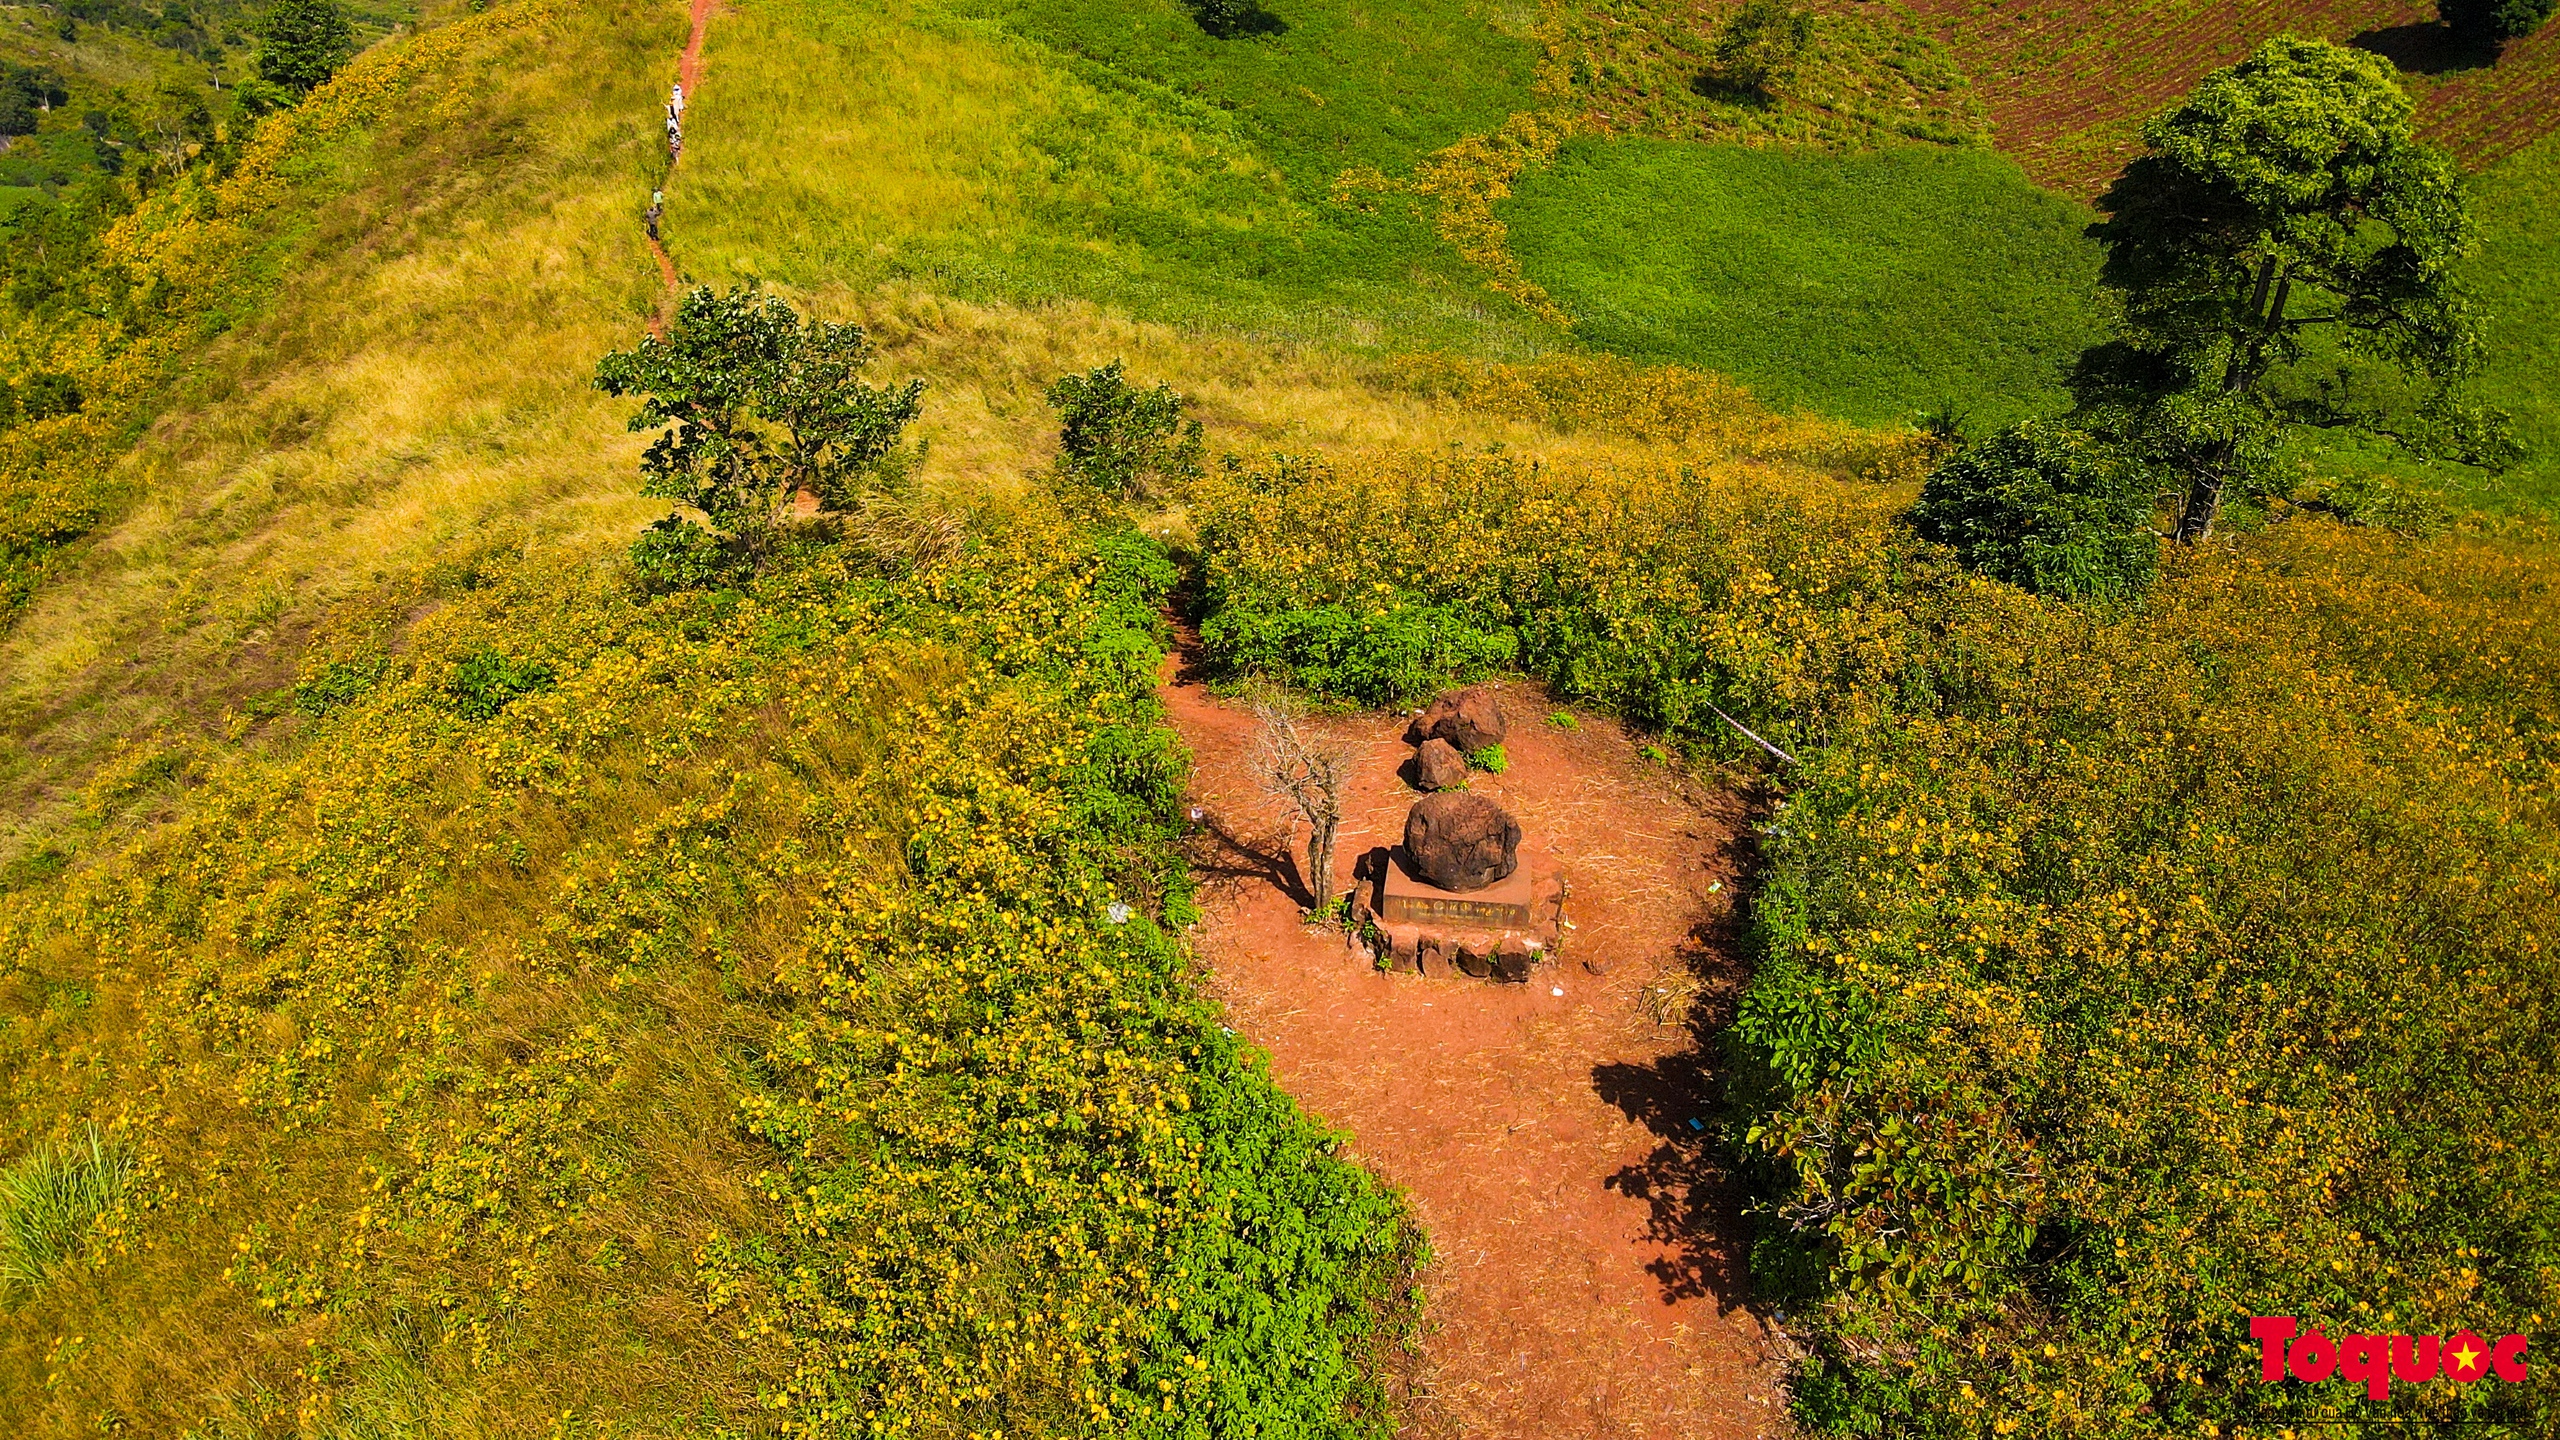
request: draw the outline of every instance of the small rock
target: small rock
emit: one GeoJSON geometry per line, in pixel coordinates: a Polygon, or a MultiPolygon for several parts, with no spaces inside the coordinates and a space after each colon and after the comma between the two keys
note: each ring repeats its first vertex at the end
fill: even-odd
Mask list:
{"type": "Polygon", "coordinates": [[[1471,687],[1439,695],[1414,721],[1407,738],[1417,744],[1432,738],[1447,740],[1463,757],[1502,741],[1507,733],[1506,719],[1492,691],[1483,687],[1471,687]]]}
{"type": "Polygon", "coordinates": [[[1537,957],[1524,942],[1516,938],[1505,938],[1495,946],[1491,964],[1492,972],[1506,982],[1523,983],[1527,980],[1537,957]]]}
{"type": "Polygon", "coordinates": [[[1428,884],[1454,892],[1476,891],[1510,876],[1516,871],[1520,827],[1498,804],[1483,795],[1467,792],[1442,792],[1425,796],[1410,810],[1404,833],[1405,858],[1415,875],[1428,884]]]}
{"type": "Polygon", "coordinates": [[[1586,959],[1580,963],[1586,973],[1596,976],[1602,976],[1608,974],[1608,967],[1606,963],[1598,960],[1586,959]]]}
{"type": "Polygon", "coordinates": [[[1464,755],[1443,738],[1427,739],[1420,747],[1415,762],[1416,787],[1429,793],[1465,788],[1468,776],[1468,765],[1464,755]]]}
{"type": "Polygon", "coordinates": [[[1494,974],[1494,957],[1485,953],[1478,945],[1461,942],[1455,948],[1455,963],[1457,968],[1471,977],[1486,978],[1494,974]]]}

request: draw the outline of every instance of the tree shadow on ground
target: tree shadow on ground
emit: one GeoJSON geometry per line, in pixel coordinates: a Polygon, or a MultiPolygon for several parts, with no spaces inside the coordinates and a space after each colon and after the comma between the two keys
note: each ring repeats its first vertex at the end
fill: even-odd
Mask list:
{"type": "Polygon", "coordinates": [[[2385,57],[2403,73],[2437,75],[2495,65],[2501,48],[2493,41],[2461,34],[2437,21],[2369,29],[2350,38],[2349,45],[2385,57]]]}
{"type": "Polygon", "coordinates": [[[1759,870],[1748,818],[1738,818],[1724,857],[1732,903],[1696,927],[1665,985],[1694,985],[1684,1022],[1691,1043],[1683,1050],[1648,1063],[1616,1062],[1594,1066],[1591,1081],[1598,1096],[1650,1131],[1658,1143],[1644,1159],[1621,1168],[1605,1182],[1609,1188],[1649,1204],[1646,1236],[1667,1252],[1649,1266],[1669,1302],[1711,1298],[1721,1313],[1753,1306],[1749,1270],[1750,1238],[1742,1192],[1723,1124],[1727,1077],[1721,1054],[1723,1032],[1731,1022],[1748,976],[1742,957],[1743,921],[1750,899],[1743,880],[1759,870]]]}
{"type": "Polygon", "coordinates": [[[1732,80],[1712,69],[1692,75],[1688,88],[1699,97],[1754,111],[1765,111],[1777,108],[1777,97],[1759,85],[1732,80]]]}
{"type": "Polygon", "coordinates": [[[1714,1110],[1721,1100],[1720,1085],[1701,1051],[1692,1049],[1649,1064],[1609,1063],[1594,1067],[1593,1082],[1597,1094],[1651,1131],[1659,1142],[1643,1160],[1621,1168],[1605,1182],[1607,1187],[1649,1204],[1646,1237],[1668,1252],[1648,1265],[1668,1302],[1712,1298],[1720,1314],[1749,1304],[1748,1238],[1738,1192],[1725,1163],[1714,1110]]]}
{"type": "Polygon", "coordinates": [[[1268,883],[1303,908],[1316,904],[1299,870],[1289,834],[1255,840],[1239,835],[1215,814],[1204,809],[1195,813],[1195,830],[1185,843],[1186,860],[1195,874],[1204,879],[1268,883]]]}

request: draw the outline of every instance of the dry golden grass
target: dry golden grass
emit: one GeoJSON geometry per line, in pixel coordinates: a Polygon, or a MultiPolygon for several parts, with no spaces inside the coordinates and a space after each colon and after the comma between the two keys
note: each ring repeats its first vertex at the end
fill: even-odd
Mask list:
{"type": "Polygon", "coordinates": [[[646,515],[624,479],[635,446],[584,379],[594,357],[637,327],[654,297],[648,257],[630,212],[630,191],[649,136],[631,117],[653,103],[653,59],[681,35],[670,7],[649,6],[640,17],[600,14],[569,22],[559,65],[517,64],[472,77],[479,122],[459,131],[423,117],[378,136],[366,182],[312,214],[311,253],[282,282],[274,313],[214,346],[195,384],[124,464],[135,506],[39,597],[0,646],[0,708],[21,747],[0,855],[16,854],[63,815],[81,773],[118,739],[155,730],[217,732],[223,713],[290,679],[294,642],[322,613],[391,575],[515,526],[601,548],[646,515]]]}

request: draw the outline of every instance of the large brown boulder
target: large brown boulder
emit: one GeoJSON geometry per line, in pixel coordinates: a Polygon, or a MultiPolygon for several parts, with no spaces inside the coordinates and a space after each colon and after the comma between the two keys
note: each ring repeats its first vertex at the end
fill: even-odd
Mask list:
{"type": "Polygon", "coordinates": [[[1433,738],[1423,742],[1418,751],[1415,763],[1416,788],[1428,792],[1455,790],[1465,786],[1468,779],[1468,765],[1464,756],[1445,739],[1433,738]]]}
{"type": "Polygon", "coordinates": [[[1453,892],[1476,891],[1510,876],[1517,867],[1518,824],[1496,803],[1481,794],[1461,791],[1429,794],[1415,804],[1409,814],[1404,834],[1405,859],[1416,877],[1433,886],[1453,892]]]}
{"type": "Polygon", "coordinates": [[[1418,744],[1434,738],[1445,740],[1463,755],[1469,755],[1504,740],[1507,722],[1493,692],[1483,687],[1471,687],[1441,694],[1416,718],[1409,732],[1409,741],[1418,744]]]}

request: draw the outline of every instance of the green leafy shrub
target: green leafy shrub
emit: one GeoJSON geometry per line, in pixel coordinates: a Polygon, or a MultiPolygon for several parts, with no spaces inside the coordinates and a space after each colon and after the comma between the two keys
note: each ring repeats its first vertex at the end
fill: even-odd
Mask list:
{"type": "Polygon", "coordinates": [[[483,650],[461,658],[453,667],[443,691],[454,712],[470,720],[491,719],[520,696],[554,688],[557,675],[547,663],[510,657],[491,650],[483,650]]]}
{"type": "MultiPolygon", "coordinates": [[[[1762,490],[1710,485],[1683,467],[1616,475],[1567,475],[1492,456],[1404,456],[1340,470],[1291,461],[1223,471],[1206,479],[1192,508],[1201,538],[1207,609],[1200,629],[1209,658],[1228,674],[1263,673],[1372,705],[1402,704],[1495,668],[1520,668],[1542,677],[1559,697],[1600,703],[1644,727],[1684,734],[1723,734],[1718,706],[1765,735],[1789,736],[1797,692],[1768,652],[1727,632],[1725,618],[1784,573],[1827,595],[1866,582],[1889,561],[1863,534],[1843,539],[1832,493],[1816,504],[1762,490]],[[1356,543],[1345,543],[1343,516],[1365,517],[1356,543]]],[[[1809,635],[1775,644],[1826,644],[1809,635]]]]}
{"type": "Polygon", "coordinates": [[[1189,7],[1203,31],[1214,37],[1225,38],[1241,33],[1249,20],[1259,9],[1253,0],[1189,0],[1189,7]]]}
{"type": "Polygon", "coordinates": [[[679,515],[669,515],[650,525],[628,551],[634,572],[644,590],[663,595],[707,586],[733,572],[732,559],[712,533],[699,524],[679,515]]]}
{"type": "Polygon", "coordinates": [[[1558,710],[1549,714],[1546,718],[1546,723],[1554,728],[1567,731],[1577,731],[1580,727],[1578,719],[1570,711],[1558,710]]]}
{"type": "Polygon", "coordinates": [[[132,1175],[133,1159],[121,1143],[108,1141],[96,1125],[89,1125],[67,1143],[41,1142],[0,1171],[0,1294],[31,1292],[42,1287],[54,1270],[77,1250],[92,1221],[121,1197],[132,1175]]]}
{"type": "Polygon", "coordinates": [[[1712,49],[1713,66],[1707,78],[1714,88],[1736,93],[1764,97],[1791,78],[1811,48],[1814,22],[1812,14],[1782,0],[1747,0],[1719,30],[1712,49]]]}
{"type": "Polygon", "coordinates": [[[1500,743],[1488,745],[1468,754],[1465,758],[1470,768],[1498,775],[1506,772],[1508,768],[1507,752],[1500,743]]]}
{"type": "Polygon", "coordinates": [[[2330,514],[2349,524],[2374,526],[2413,536],[2438,534],[2452,527],[2457,517],[2443,501],[2371,472],[2355,472],[2310,486],[2294,497],[2298,503],[2330,514]]]}
{"type": "Polygon", "coordinates": [[[65,103],[69,97],[59,74],[49,68],[26,66],[10,62],[0,62],[0,136],[22,136],[36,133],[40,114],[47,108],[65,103]]]}
{"type": "Polygon", "coordinates": [[[323,716],[355,701],[373,688],[386,667],[379,657],[360,661],[333,661],[297,682],[292,691],[292,704],[297,711],[314,717],[323,716]]]}
{"type": "Polygon", "coordinates": [[[1220,604],[1203,623],[1201,633],[1207,653],[1230,675],[1260,674],[1283,678],[1301,688],[1377,706],[1402,705],[1459,681],[1508,665],[1516,655],[1516,639],[1504,631],[1482,628],[1461,610],[1394,597],[1370,607],[1336,604],[1258,608],[1243,604],[1220,604]]]}
{"type": "Polygon", "coordinates": [[[2560,0],[2438,0],[2437,10],[2443,23],[2460,35],[2476,41],[2497,44],[2531,34],[2551,17],[2560,0]]]}
{"type": "Polygon", "coordinates": [[[2032,591],[2072,598],[2122,598],[2147,587],[2157,569],[2159,544],[2152,528],[2154,500],[2147,476],[2091,437],[2051,421],[2028,421],[1960,450],[1933,471],[1909,520],[1922,537],[1950,547],[1967,567],[2032,591]]]}
{"type": "Polygon", "coordinates": [[[1200,422],[1183,418],[1184,399],[1165,382],[1144,390],[1127,385],[1121,361],[1115,360],[1086,374],[1062,376],[1046,390],[1047,402],[1061,414],[1059,470],[1071,481],[1115,498],[1157,502],[1180,493],[1200,475],[1203,438],[1200,422]]]}

